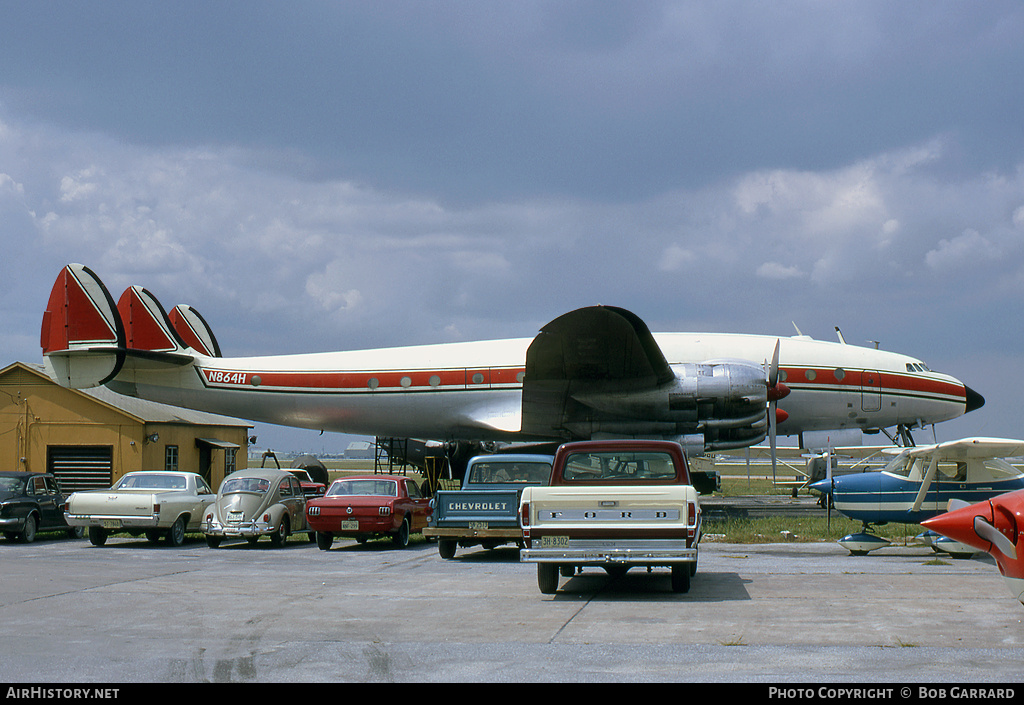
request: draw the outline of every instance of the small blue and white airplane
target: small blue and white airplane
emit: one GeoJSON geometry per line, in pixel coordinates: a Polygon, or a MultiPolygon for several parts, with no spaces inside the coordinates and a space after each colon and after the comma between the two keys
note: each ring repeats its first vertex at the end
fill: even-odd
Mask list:
{"type": "MultiPolygon", "coordinates": [[[[947,511],[950,502],[974,504],[1004,493],[1024,488],[1024,473],[1004,459],[1024,455],[1024,440],[972,437],[935,444],[886,450],[896,455],[881,471],[835,476],[811,484],[809,488],[823,494],[841,514],[864,523],[863,530],[840,539],[839,543],[856,556],[886,546],[890,543],[871,532],[871,526],[892,523],[917,524],[947,511]]],[[[957,553],[957,548],[935,543],[934,548],[957,553]]]]}

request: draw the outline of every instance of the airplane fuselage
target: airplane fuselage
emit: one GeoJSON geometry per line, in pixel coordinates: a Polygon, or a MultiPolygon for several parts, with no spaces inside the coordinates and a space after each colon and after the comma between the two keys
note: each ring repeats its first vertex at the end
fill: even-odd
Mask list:
{"type": "MultiPolygon", "coordinates": [[[[530,338],[326,353],[238,358],[196,356],[194,362],[173,370],[156,371],[128,363],[108,386],[116,391],[166,403],[277,424],[366,435],[446,439],[545,440],[520,433],[523,383],[530,338]]],[[[791,391],[778,405],[787,417],[779,423],[778,433],[786,435],[816,430],[855,428],[866,430],[935,423],[956,417],[969,410],[968,389],[954,377],[926,370],[918,359],[890,352],[800,337],[782,338],[744,334],[666,333],[653,335],[670,366],[694,361],[731,360],[769,360],[776,342],[780,342],[780,379],[791,391]]]]}
{"type": "Polygon", "coordinates": [[[916,524],[945,512],[951,499],[973,504],[1003,493],[1024,489],[1024,477],[976,482],[949,480],[937,480],[931,483],[917,510],[914,507],[922,482],[887,472],[869,472],[855,475],[846,475],[837,479],[837,486],[832,492],[835,509],[851,519],[869,524],[901,523],[916,524]]]}

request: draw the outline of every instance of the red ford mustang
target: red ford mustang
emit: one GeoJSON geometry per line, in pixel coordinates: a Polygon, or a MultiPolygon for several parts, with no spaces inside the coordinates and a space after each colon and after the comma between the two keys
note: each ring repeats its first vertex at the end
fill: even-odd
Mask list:
{"type": "Polygon", "coordinates": [[[426,526],[432,512],[428,498],[423,495],[415,481],[403,476],[396,477],[376,475],[347,477],[335,480],[323,497],[309,500],[306,511],[309,527],[316,532],[317,545],[322,550],[329,550],[336,536],[354,537],[361,544],[370,538],[386,535],[390,535],[397,547],[408,546],[410,534],[420,532],[426,526]]]}

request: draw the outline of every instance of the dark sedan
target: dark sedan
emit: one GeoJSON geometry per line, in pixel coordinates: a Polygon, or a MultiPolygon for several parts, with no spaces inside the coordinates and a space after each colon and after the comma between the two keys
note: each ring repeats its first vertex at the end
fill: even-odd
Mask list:
{"type": "Polygon", "coordinates": [[[82,531],[68,526],[62,514],[67,497],[61,492],[55,477],[48,473],[24,472],[0,472],[0,529],[8,540],[15,540],[25,543],[32,542],[38,532],[63,531],[70,537],[82,537],[82,531]]]}

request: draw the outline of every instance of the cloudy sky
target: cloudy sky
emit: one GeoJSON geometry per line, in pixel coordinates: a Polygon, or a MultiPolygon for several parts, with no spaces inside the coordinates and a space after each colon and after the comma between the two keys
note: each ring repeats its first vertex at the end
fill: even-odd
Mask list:
{"type": "MultiPolygon", "coordinates": [[[[984,2],[529,2],[240,2],[0,1],[0,363],[40,361],[39,323],[53,279],[66,262],[82,262],[98,273],[116,298],[131,283],[148,287],[166,307],[189,302],[211,323],[226,355],[316,351],[534,335],[542,324],[575,307],[603,302],[631,309],[656,329],[793,334],[833,339],[838,325],[849,343],[874,341],[955,375],[988,399],[985,408],[936,429],[939,440],[971,435],[1022,437],[1022,302],[1024,298],[1024,54],[1024,6],[1016,0],[984,2]]],[[[256,425],[261,445],[318,452],[340,450],[350,440],[256,425]]]]}

